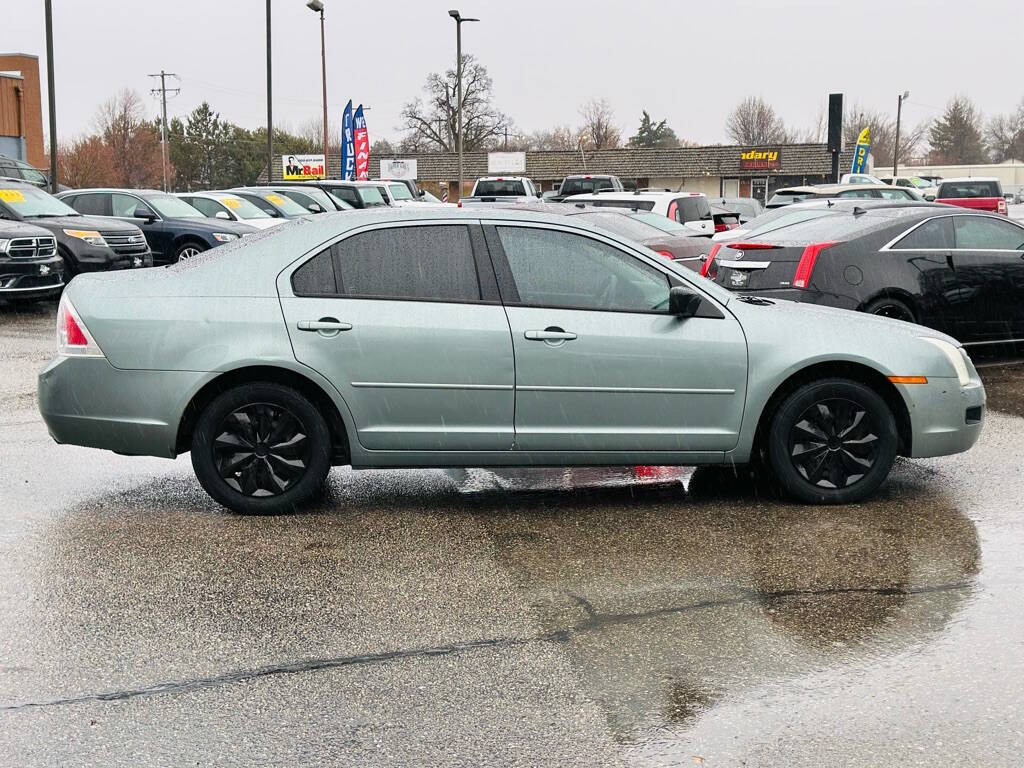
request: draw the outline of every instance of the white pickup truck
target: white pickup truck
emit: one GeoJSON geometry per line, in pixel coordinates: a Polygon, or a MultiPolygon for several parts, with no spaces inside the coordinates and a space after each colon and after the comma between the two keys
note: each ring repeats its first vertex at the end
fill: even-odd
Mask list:
{"type": "Polygon", "coordinates": [[[501,202],[499,203],[534,202],[539,198],[540,194],[530,178],[515,176],[503,176],[501,177],[484,177],[476,180],[471,196],[460,199],[460,205],[501,202]]]}

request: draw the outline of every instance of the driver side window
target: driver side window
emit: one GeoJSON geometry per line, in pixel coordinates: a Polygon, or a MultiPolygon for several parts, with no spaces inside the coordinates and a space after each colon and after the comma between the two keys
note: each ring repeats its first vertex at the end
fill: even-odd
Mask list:
{"type": "Polygon", "coordinates": [[[149,206],[139,199],[131,195],[114,193],[111,197],[113,216],[129,218],[134,217],[137,208],[149,209],[149,206]]]}
{"type": "Polygon", "coordinates": [[[530,306],[629,312],[667,312],[669,285],[667,276],[633,256],[586,236],[537,228],[499,226],[497,230],[521,303],[530,306]]]}

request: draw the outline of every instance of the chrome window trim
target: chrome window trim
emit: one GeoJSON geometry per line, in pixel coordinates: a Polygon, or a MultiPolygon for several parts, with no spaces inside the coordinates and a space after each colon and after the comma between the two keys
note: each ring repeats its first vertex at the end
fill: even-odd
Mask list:
{"type": "Polygon", "coordinates": [[[887,251],[906,252],[934,252],[938,250],[946,252],[988,252],[1024,254],[1024,250],[1006,249],[952,248],[900,248],[894,247],[897,243],[921,226],[932,221],[945,218],[968,217],[988,218],[1024,229],[1024,226],[1016,221],[1005,216],[982,212],[974,213],[965,211],[959,212],[944,213],[921,220],[895,237],[880,248],[879,252],[887,251]]]}

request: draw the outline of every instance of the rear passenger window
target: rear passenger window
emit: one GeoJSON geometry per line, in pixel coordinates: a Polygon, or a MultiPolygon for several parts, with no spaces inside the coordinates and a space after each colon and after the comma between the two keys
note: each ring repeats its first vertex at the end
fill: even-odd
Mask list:
{"type": "Polygon", "coordinates": [[[349,237],[336,245],[339,291],[343,296],[465,302],[480,301],[481,293],[468,228],[462,225],[396,227],[371,231],[349,237]]]}
{"type": "Polygon", "coordinates": [[[1024,251],[1024,229],[1012,223],[989,217],[988,216],[954,216],[955,227],[956,247],[961,249],[1024,251]]]}
{"type": "Polygon", "coordinates": [[[916,228],[894,245],[894,249],[910,249],[945,250],[953,248],[953,226],[951,217],[944,217],[927,221],[916,228]]]}
{"type": "Polygon", "coordinates": [[[334,295],[338,293],[335,274],[332,248],[328,248],[304,264],[293,273],[292,280],[293,293],[297,296],[323,296],[334,295]]]}
{"type": "Polygon", "coordinates": [[[67,202],[80,213],[87,215],[109,216],[111,213],[106,203],[109,196],[102,194],[84,194],[76,196],[73,200],[67,202]]]}

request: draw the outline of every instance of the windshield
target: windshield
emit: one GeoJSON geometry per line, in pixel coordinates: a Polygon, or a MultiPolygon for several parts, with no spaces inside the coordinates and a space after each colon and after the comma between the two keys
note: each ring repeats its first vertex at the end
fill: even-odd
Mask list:
{"type": "Polygon", "coordinates": [[[578,215],[589,223],[595,226],[603,228],[620,236],[635,240],[645,240],[664,236],[665,232],[660,229],[626,215],[617,214],[609,212],[593,212],[578,215]]]}
{"type": "Polygon", "coordinates": [[[237,196],[230,195],[214,198],[220,203],[231,210],[233,213],[241,219],[252,219],[271,218],[269,215],[257,207],[249,201],[237,196]]]}
{"type": "Polygon", "coordinates": [[[576,178],[564,180],[560,189],[559,194],[564,195],[570,195],[588,193],[592,193],[598,190],[607,189],[613,189],[612,182],[607,178],[576,178]]]}
{"type": "Polygon", "coordinates": [[[387,203],[378,188],[374,186],[362,186],[357,188],[358,193],[364,204],[368,206],[377,205],[386,205],[387,203]]]}
{"type": "Polygon", "coordinates": [[[392,200],[412,200],[413,198],[412,194],[407,186],[403,184],[391,184],[387,185],[392,200]]]}
{"type": "Polygon", "coordinates": [[[336,209],[345,210],[352,210],[352,205],[329,194],[322,189],[310,186],[299,189],[292,187],[281,190],[282,194],[295,200],[308,208],[309,203],[317,203],[323,211],[328,212],[336,209]]]}
{"type": "Polygon", "coordinates": [[[40,189],[33,187],[19,187],[15,188],[0,188],[0,201],[15,212],[19,216],[27,218],[39,217],[76,216],[81,215],[68,205],[40,189]]]}
{"type": "Polygon", "coordinates": [[[305,215],[311,212],[295,201],[275,191],[259,191],[255,193],[271,204],[287,216],[296,216],[305,215]]]}
{"type": "Polygon", "coordinates": [[[630,215],[629,218],[635,219],[666,233],[675,234],[691,233],[693,230],[678,222],[663,215],[645,211],[637,211],[630,215]]]}
{"type": "Polygon", "coordinates": [[[734,232],[742,232],[743,237],[762,234],[803,222],[833,215],[833,211],[825,207],[820,208],[784,209],[768,212],[750,221],[740,230],[734,232]]]}
{"type": "Polygon", "coordinates": [[[428,191],[424,190],[421,199],[426,202],[437,203],[441,203],[442,201],[434,195],[428,191]]]}
{"type": "Polygon", "coordinates": [[[814,195],[814,192],[783,191],[775,192],[768,202],[768,207],[776,207],[781,205],[785,205],[801,201],[814,195]]]}
{"type": "Polygon", "coordinates": [[[913,186],[920,188],[925,188],[931,186],[929,182],[921,178],[917,177],[910,177],[910,181],[913,186]]]}
{"type": "Polygon", "coordinates": [[[155,195],[144,198],[146,202],[150,205],[164,218],[179,218],[206,217],[203,213],[182,199],[168,195],[155,195]]]}
{"type": "Polygon", "coordinates": [[[526,196],[525,186],[522,181],[518,180],[482,180],[477,183],[474,193],[475,196],[526,196]]]}

